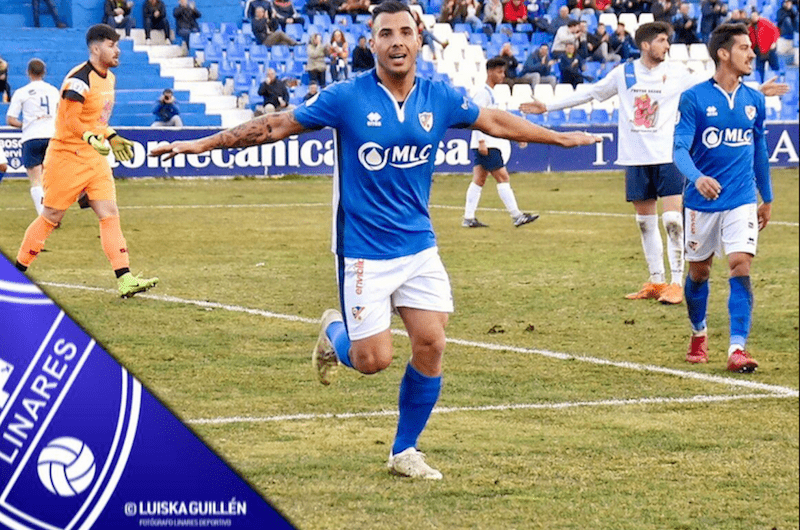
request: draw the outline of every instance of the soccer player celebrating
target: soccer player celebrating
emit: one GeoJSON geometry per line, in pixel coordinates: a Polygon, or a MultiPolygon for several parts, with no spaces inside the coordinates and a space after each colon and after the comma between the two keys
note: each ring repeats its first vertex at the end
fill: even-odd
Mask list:
{"type": "MultiPolygon", "coordinates": [[[[520,110],[531,113],[538,113],[570,107],[594,100],[604,101],[617,94],[620,98],[617,164],[626,166],[625,183],[627,201],[633,203],[645,258],[649,271],[649,279],[638,292],[625,295],[629,299],[655,299],[666,304],[680,304],[683,298],[682,279],[684,270],[683,235],[681,195],[683,190],[683,178],[673,164],[672,141],[680,94],[686,89],[708,78],[706,73],[693,74],[680,63],[667,61],[672,27],[664,22],[643,23],[636,31],[635,40],[642,54],[639,59],[619,65],[604,78],[588,88],[546,105],[538,101],[521,105],[520,110]],[[667,253],[671,271],[671,284],[666,284],[662,237],[658,224],[657,201],[660,197],[662,204],[662,222],[667,235],[667,253]]],[[[761,88],[772,96],[788,91],[788,84],[773,84],[774,78],[761,88]]]]}
{"type": "Polygon", "coordinates": [[[7,125],[22,129],[22,158],[30,183],[30,192],[36,212],[41,216],[43,209],[42,165],[48,144],[55,131],[54,119],[59,98],[59,92],[57,88],[43,80],[46,72],[45,62],[35,58],[28,62],[27,73],[31,82],[14,92],[6,117],[7,125]],[[22,115],[22,121],[18,118],[22,115]]]}
{"type": "Polygon", "coordinates": [[[15,263],[19,270],[25,271],[42,249],[47,238],[59,224],[69,207],[85,191],[90,206],[99,219],[101,245],[118,279],[118,291],[123,298],[152,288],[158,282],[157,278],[144,279],[133,276],[130,271],[127,244],[122,233],[112,172],[106,157],[111,151],[118,161],[127,161],[133,157],[132,143],[118,135],[108,124],[114,103],[115,77],[111,69],[119,65],[119,36],[111,26],[99,24],[88,29],[86,41],[90,56],[88,61],[72,69],[67,75],[61,87],[61,98],[55,120],[55,133],[49,145],[43,164],[44,210],[27,228],[15,263]]]}
{"type": "MultiPolygon", "coordinates": [[[[489,136],[478,130],[472,130],[470,144],[474,157],[473,178],[467,191],[464,216],[462,227],[473,228],[487,227],[488,225],[480,222],[475,215],[487,177],[490,173],[497,182],[497,190],[516,228],[535,221],[539,216],[535,214],[524,213],[519,210],[514,193],[510,185],[510,177],[504,161],[510,154],[510,142],[506,139],[489,136]]],[[[487,76],[486,84],[474,94],[473,100],[478,106],[486,108],[497,108],[493,88],[504,81],[507,62],[501,57],[494,57],[486,62],[487,76]]]]}
{"type": "Polygon", "coordinates": [[[685,289],[687,308],[693,332],[686,360],[691,363],[708,362],[706,318],[710,271],[715,250],[723,249],[728,258],[730,293],[728,303],[730,322],[730,346],[728,352],[727,370],[735,372],[753,372],[759,364],[744,349],[750,331],[753,303],[750,270],[756,252],[758,233],[769,223],[773,198],[764,129],[765,99],[761,93],[743,84],[740,77],[751,74],[755,57],[745,25],[724,23],[713,31],[708,42],[709,52],[717,67],[713,78],[686,91],[680,98],[679,117],[674,136],[675,164],[688,181],[685,192],[686,256],[689,266],[685,289]],[[763,201],[759,206],[757,192],[763,201]]]}
{"type": "Polygon", "coordinates": [[[437,146],[449,127],[472,127],[494,136],[522,142],[538,142],[569,147],[596,143],[600,139],[582,132],[554,132],[497,109],[481,109],[447,84],[416,77],[416,59],[422,42],[409,7],[398,0],[387,0],[372,11],[371,49],[376,58],[376,68],[349,80],[331,85],[296,109],[258,117],[242,125],[199,140],[174,142],[151,150],[153,156],[200,153],[217,148],[246,147],[279,140],[292,135],[329,126],[335,129],[336,165],[334,173],[332,249],[336,259],[341,311],[331,309],[323,313],[320,335],[311,357],[321,382],[327,385],[339,363],[365,374],[379,373],[391,364],[393,352],[390,324],[393,309],[401,316],[411,342],[412,356],[400,385],[398,429],[389,460],[390,471],[405,476],[439,480],[443,474],[429,466],[415,446],[440,395],[446,323],[453,308],[450,282],[438,253],[428,206],[437,146]]]}

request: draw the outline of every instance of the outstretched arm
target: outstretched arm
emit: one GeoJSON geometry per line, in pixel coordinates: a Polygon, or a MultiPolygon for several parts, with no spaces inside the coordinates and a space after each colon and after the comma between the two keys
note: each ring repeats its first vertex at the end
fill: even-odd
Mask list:
{"type": "Polygon", "coordinates": [[[200,139],[188,141],[178,141],[162,146],[156,147],[150,152],[150,156],[157,156],[166,155],[167,160],[178,154],[197,154],[219,148],[242,148],[269,143],[281,140],[291,135],[301,133],[307,130],[295,119],[293,111],[267,114],[253,119],[240,125],[200,139]]]}
{"type": "Polygon", "coordinates": [[[522,118],[501,110],[482,108],[477,119],[472,127],[492,136],[520,142],[524,142],[557,145],[564,147],[571,147],[594,144],[600,142],[601,138],[581,131],[559,132],[536,125],[522,118]]]}

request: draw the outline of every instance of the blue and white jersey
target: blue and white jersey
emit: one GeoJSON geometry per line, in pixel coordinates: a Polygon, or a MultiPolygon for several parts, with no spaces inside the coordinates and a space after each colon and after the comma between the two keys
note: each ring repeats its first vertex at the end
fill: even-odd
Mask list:
{"type": "Polygon", "coordinates": [[[711,78],[684,92],[679,103],[679,117],[675,130],[675,164],[687,179],[684,195],[684,206],[697,211],[716,211],[731,210],[744,204],[758,203],[757,190],[765,202],[772,202],[772,194],[766,144],[764,135],[765,97],[758,91],[740,83],[730,95],[711,78]],[[693,183],[701,176],[714,177],[723,187],[717,200],[706,200],[697,190],[693,183]]]}
{"type": "Polygon", "coordinates": [[[375,71],[371,70],[349,80],[331,85],[293,111],[297,121],[306,129],[333,128],[336,160],[334,170],[332,251],[338,255],[351,258],[388,259],[415,254],[436,244],[428,209],[434,164],[441,140],[449,127],[469,127],[478,118],[479,108],[447,84],[418,77],[405,102],[399,103],[380,82],[375,71]]]}

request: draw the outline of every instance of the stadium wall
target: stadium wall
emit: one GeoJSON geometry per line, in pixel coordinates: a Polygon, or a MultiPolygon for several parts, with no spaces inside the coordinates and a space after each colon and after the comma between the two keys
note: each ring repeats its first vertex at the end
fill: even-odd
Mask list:
{"type": "MultiPolygon", "coordinates": [[[[162,161],[146,155],[158,143],[203,137],[220,130],[215,128],[154,129],[150,128],[119,128],[117,132],[134,142],[135,156],[133,160],[123,163],[112,162],[115,176],[120,178],[143,177],[279,176],[286,174],[314,175],[319,174],[331,174],[334,158],[332,130],[326,129],[292,137],[280,142],[238,150],[218,150],[202,155],[180,155],[169,161],[162,161]]],[[[508,170],[515,172],[620,170],[614,162],[617,149],[617,126],[597,126],[584,129],[603,138],[602,144],[566,150],[560,147],[532,144],[523,149],[513,142],[508,170]]],[[[776,122],[767,124],[767,141],[771,167],[798,167],[798,122],[776,122]]],[[[434,155],[437,173],[472,173],[472,163],[470,155],[468,130],[450,130],[434,155]]],[[[20,131],[0,128],[0,141],[9,161],[8,176],[25,176],[21,161],[20,131]]],[[[418,161],[420,156],[415,149],[407,148],[390,154],[398,163],[418,161]]]]}

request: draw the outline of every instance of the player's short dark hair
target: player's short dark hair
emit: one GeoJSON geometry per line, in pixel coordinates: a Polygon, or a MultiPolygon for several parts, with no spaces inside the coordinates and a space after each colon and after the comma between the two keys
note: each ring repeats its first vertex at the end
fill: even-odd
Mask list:
{"type": "Polygon", "coordinates": [[[101,42],[105,40],[111,40],[112,42],[116,42],[121,38],[114,28],[105,24],[97,24],[91,27],[90,27],[86,34],[86,44],[88,46],[96,42],[101,42]]]}
{"type": "Polygon", "coordinates": [[[641,44],[645,42],[649,43],[653,41],[658,35],[665,34],[669,37],[672,35],[673,31],[672,25],[666,22],[660,21],[656,21],[643,24],[638,27],[635,33],[634,40],[637,47],[641,48],[641,44]]]}
{"type": "Polygon", "coordinates": [[[580,22],[576,20],[572,19],[571,19],[566,23],[567,27],[573,27],[581,24],[580,23],[580,22]]]}
{"type": "Polygon", "coordinates": [[[506,60],[500,56],[496,56],[488,60],[486,64],[486,69],[489,70],[497,68],[506,68],[507,64],[506,60]]]}
{"type": "Polygon", "coordinates": [[[730,52],[732,48],[735,36],[740,35],[750,36],[747,28],[744,24],[738,23],[733,24],[727,23],[716,27],[711,34],[707,45],[709,53],[716,66],[719,64],[718,50],[724,49],[730,52]]]}
{"type": "Polygon", "coordinates": [[[46,72],[46,67],[45,63],[41,60],[37,58],[32,58],[28,63],[27,67],[27,71],[30,76],[35,77],[43,77],[46,72]]]}
{"type": "Polygon", "coordinates": [[[374,23],[378,16],[383,13],[392,14],[402,12],[406,12],[414,18],[411,10],[408,5],[398,0],[385,0],[376,6],[372,11],[372,17],[371,19],[373,30],[375,26],[374,23]]]}

